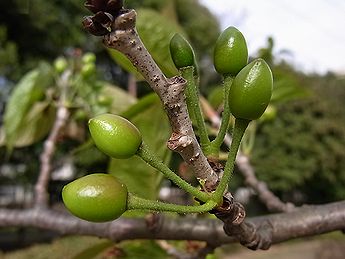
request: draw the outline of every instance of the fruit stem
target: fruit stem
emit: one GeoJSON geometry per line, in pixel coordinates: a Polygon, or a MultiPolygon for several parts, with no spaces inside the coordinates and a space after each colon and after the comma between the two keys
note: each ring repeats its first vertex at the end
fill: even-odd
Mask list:
{"type": "Polygon", "coordinates": [[[228,155],[228,158],[225,166],[223,175],[220,182],[212,196],[211,199],[217,202],[218,204],[221,203],[222,197],[224,192],[227,187],[233,172],[234,166],[235,161],[238,150],[240,146],[241,140],[247,127],[250,122],[250,120],[236,118],[235,123],[234,129],[233,130],[232,141],[228,155]]]}
{"type": "Polygon", "coordinates": [[[128,196],[127,205],[127,209],[132,210],[144,210],[163,211],[167,211],[179,213],[201,213],[206,212],[211,210],[218,204],[211,200],[210,200],[205,203],[206,204],[193,206],[182,205],[160,202],[161,201],[148,200],[134,195],[129,193],[128,196]]]}
{"type": "Polygon", "coordinates": [[[200,105],[198,89],[195,82],[194,71],[194,66],[189,66],[181,69],[180,70],[182,77],[187,80],[186,91],[185,91],[187,107],[189,112],[191,116],[195,118],[196,124],[198,130],[198,134],[200,138],[200,144],[203,150],[210,144],[210,140],[209,140],[204,119],[200,105]]]}
{"type": "Polygon", "coordinates": [[[230,116],[231,116],[229,105],[229,94],[232,83],[234,78],[233,77],[229,75],[225,75],[224,77],[224,81],[223,85],[224,89],[224,106],[222,115],[220,128],[218,133],[216,137],[211,143],[211,150],[217,150],[217,152],[219,152],[221,144],[223,143],[224,139],[229,127],[230,116]]]}
{"type": "Polygon", "coordinates": [[[137,155],[147,163],[161,172],[169,179],[182,189],[194,196],[196,198],[203,202],[207,202],[209,200],[210,196],[206,193],[199,190],[198,188],[194,187],[187,182],[181,178],[175,173],[166,165],[158,158],[153,154],[145,143],[142,143],[142,144],[137,152],[137,155]]]}

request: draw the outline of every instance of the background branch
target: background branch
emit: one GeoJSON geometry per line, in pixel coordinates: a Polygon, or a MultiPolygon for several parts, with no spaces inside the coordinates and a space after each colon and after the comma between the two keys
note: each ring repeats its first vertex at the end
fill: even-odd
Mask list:
{"type": "Polygon", "coordinates": [[[67,235],[75,235],[75,234],[96,236],[110,239],[117,242],[122,240],[143,239],[188,240],[206,241],[210,246],[214,247],[238,241],[252,249],[267,249],[270,245],[292,239],[308,236],[317,235],[333,231],[345,229],[345,201],[344,201],[324,205],[300,207],[289,213],[283,213],[251,218],[246,219],[244,223],[235,227],[231,224],[229,225],[225,224],[223,229],[223,223],[218,220],[187,217],[173,218],[161,216],[155,224],[150,224],[144,219],[121,218],[112,222],[106,223],[93,223],[81,220],[77,218],[67,214],[50,210],[40,209],[22,210],[0,209],[0,227],[8,227],[12,226],[23,227],[33,227],[52,230],[67,235]]]}
{"type": "Polygon", "coordinates": [[[244,177],[245,179],[244,181],[246,185],[252,188],[257,194],[259,198],[266,206],[269,211],[278,212],[288,212],[294,210],[295,206],[291,203],[285,203],[280,200],[272,191],[270,191],[266,183],[262,181],[258,180],[255,174],[255,171],[249,160],[248,156],[247,156],[240,152],[237,156],[236,163],[238,168],[244,177]]]}
{"type": "Polygon", "coordinates": [[[58,140],[59,135],[61,131],[64,127],[69,117],[69,111],[65,105],[68,83],[71,73],[68,69],[67,71],[63,73],[60,79],[57,84],[61,91],[59,99],[57,105],[56,117],[54,123],[47,139],[44,141],[43,150],[40,157],[40,169],[38,179],[35,186],[35,206],[37,207],[44,208],[48,207],[49,199],[49,194],[47,190],[50,178],[51,170],[51,161],[56,149],[56,143],[58,140]]]}

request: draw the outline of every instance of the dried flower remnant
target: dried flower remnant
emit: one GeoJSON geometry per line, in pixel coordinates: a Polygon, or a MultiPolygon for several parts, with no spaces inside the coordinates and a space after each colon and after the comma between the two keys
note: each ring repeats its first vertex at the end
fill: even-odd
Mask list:
{"type": "Polygon", "coordinates": [[[115,15],[119,10],[123,8],[123,0],[87,0],[87,1],[84,6],[88,9],[95,14],[100,11],[107,12],[113,15],[115,15]]]}
{"type": "Polygon", "coordinates": [[[123,8],[123,0],[89,0],[85,3],[85,7],[95,14],[92,16],[88,16],[84,17],[83,22],[82,22],[85,29],[89,31],[92,34],[96,36],[103,36],[111,32],[111,27],[116,17],[123,13],[124,9],[123,8]]]}

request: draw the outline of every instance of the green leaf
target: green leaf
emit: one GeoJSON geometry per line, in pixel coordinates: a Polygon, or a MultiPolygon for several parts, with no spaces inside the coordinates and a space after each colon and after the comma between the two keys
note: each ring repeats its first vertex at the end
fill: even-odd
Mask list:
{"type": "Polygon", "coordinates": [[[24,76],[15,87],[9,99],[5,110],[4,117],[4,125],[6,144],[8,149],[10,150],[13,148],[14,144],[23,132],[23,128],[27,128],[26,121],[24,124],[24,121],[28,114],[31,110],[34,103],[40,100],[44,95],[44,91],[47,86],[51,83],[52,78],[50,73],[50,69],[46,66],[42,66],[39,68],[31,71],[24,76]]]}
{"type": "Polygon", "coordinates": [[[98,255],[103,252],[114,244],[114,243],[110,241],[106,241],[89,247],[73,257],[72,259],[93,259],[98,255]]]}
{"type": "Polygon", "coordinates": [[[121,256],[121,258],[126,259],[166,259],[171,258],[167,253],[167,252],[160,247],[155,241],[149,240],[146,240],[142,241],[132,241],[122,242],[119,246],[124,252],[124,256],[121,256]]]}
{"type": "Polygon", "coordinates": [[[28,114],[26,114],[22,122],[23,127],[19,128],[16,133],[16,138],[12,144],[16,148],[28,146],[33,144],[43,139],[49,132],[54,122],[56,113],[56,108],[51,105],[47,102],[36,102],[32,107],[28,114]]]}
{"type": "Polygon", "coordinates": [[[299,84],[288,78],[284,79],[281,79],[274,82],[274,86],[271,101],[271,103],[282,103],[284,102],[306,97],[310,94],[306,89],[302,88],[299,84]]]}
{"type": "Polygon", "coordinates": [[[144,80],[144,79],[131,62],[125,55],[118,51],[117,50],[108,48],[107,50],[108,50],[112,59],[123,69],[128,72],[132,74],[136,77],[136,79],[141,81],[144,80]]]}
{"type": "Polygon", "coordinates": [[[150,107],[155,103],[159,102],[159,97],[154,93],[150,93],[152,94],[148,94],[140,99],[140,101],[131,106],[125,111],[121,113],[121,117],[122,116],[130,120],[132,118],[137,115],[142,111],[150,107]]]}
{"type": "MultiPolygon", "coordinates": [[[[155,199],[157,196],[160,183],[162,179],[162,175],[139,158],[135,156],[128,159],[112,159],[109,168],[109,173],[113,174],[121,181],[127,185],[129,191],[141,197],[149,199],[155,199]]],[[[144,105],[140,113],[132,114],[133,116],[129,119],[136,125],[143,135],[143,139],[147,144],[164,162],[168,163],[170,159],[171,153],[166,147],[166,142],[169,136],[170,128],[166,115],[158,99],[149,106],[144,105]]],[[[141,100],[136,105],[140,104],[141,100]]]]}
{"type": "Polygon", "coordinates": [[[105,84],[100,93],[106,96],[110,96],[112,99],[111,107],[110,108],[110,112],[114,114],[118,114],[121,113],[126,110],[132,105],[136,103],[136,98],[130,95],[125,91],[118,87],[108,84],[105,84]]]}
{"type": "MultiPolygon", "coordinates": [[[[170,56],[169,47],[170,40],[176,32],[185,35],[182,30],[178,25],[152,9],[140,9],[136,12],[138,13],[136,26],[139,34],[144,44],[158,65],[166,76],[170,77],[178,73],[170,56]]],[[[111,49],[109,51],[112,58],[124,69],[129,72],[134,74],[138,79],[142,79],[142,76],[138,73],[136,69],[126,57],[118,51],[111,49]]]]}
{"type": "MultiPolygon", "coordinates": [[[[6,253],[6,256],[1,256],[4,255],[0,253],[0,258],[13,259],[26,259],[30,258],[39,259],[56,259],[67,258],[69,259],[83,252],[87,248],[106,243],[108,240],[103,238],[87,236],[70,236],[66,237],[60,238],[55,239],[51,242],[43,244],[32,244],[31,246],[6,253]]],[[[40,230],[31,229],[27,231],[32,235],[37,235],[41,234],[40,230]]],[[[102,254],[94,257],[99,259],[104,258],[102,254]]],[[[6,235],[5,231],[2,235],[6,235]]]]}

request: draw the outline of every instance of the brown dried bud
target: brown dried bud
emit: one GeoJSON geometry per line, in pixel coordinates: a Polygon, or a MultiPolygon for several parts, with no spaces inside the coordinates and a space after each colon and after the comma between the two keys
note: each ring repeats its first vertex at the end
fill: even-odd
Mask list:
{"type": "Polygon", "coordinates": [[[92,34],[96,36],[103,36],[110,33],[112,24],[115,18],[122,13],[123,9],[123,0],[86,0],[85,7],[95,14],[94,15],[85,17],[84,18],[82,23],[85,29],[89,31],[92,34]]]}
{"type": "Polygon", "coordinates": [[[86,4],[85,2],[85,7],[95,14],[101,11],[104,12],[106,12],[112,14],[114,17],[123,7],[123,0],[87,0],[86,4]]]}
{"type": "Polygon", "coordinates": [[[96,36],[101,36],[105,35],[109,33],[109,30],[105,27],[103,26],[99,23],[93,21],[94,16],[86,16],[88,17],[84,17],[83,22],[82,20],[83,27],[87,30],[92,34],[96,36]]]}

